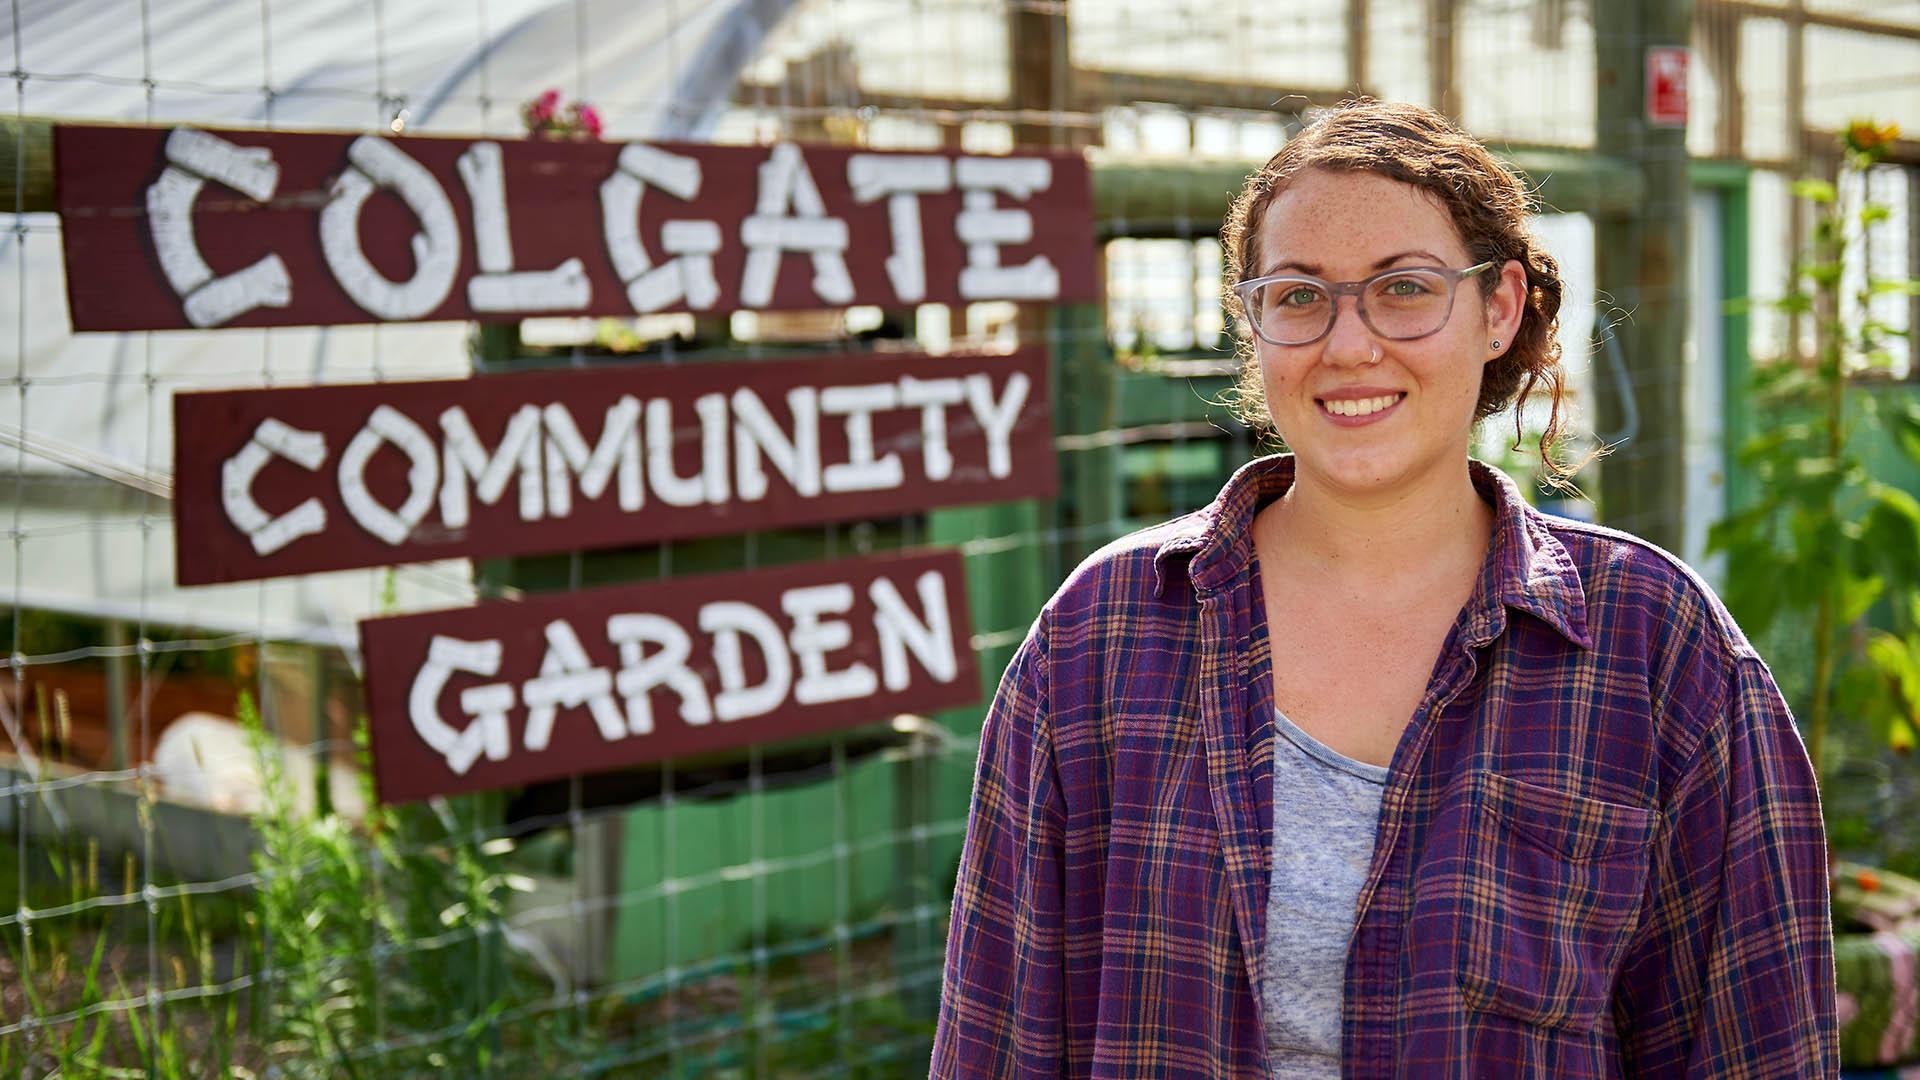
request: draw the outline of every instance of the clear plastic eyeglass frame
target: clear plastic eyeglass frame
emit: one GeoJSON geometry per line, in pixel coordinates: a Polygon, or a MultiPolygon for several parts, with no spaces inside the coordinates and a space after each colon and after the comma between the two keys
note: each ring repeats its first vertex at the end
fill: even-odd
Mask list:
{"type": "Polygon", "coordinates": [[[1311,344],[1328,335],[1337,319],[1340,296],[1354,295],[1357,313],[1370,330],[1388,340],[1413,340],[1435,334],[1450,321],[1454,298],[1459,282],[1485,272],[1496,264],[1492,261],[1485,262],[1461,269],[1437,267],[1396,267],[1357,281],[1331,282],[1304,274],[1278,274],[1249,279],[1234,286],[1244,318],[1261,339],[1276,346],[1289,347],[1311,344]],[[1375,324],[1366,307],[1366,290],[1379,281],[1410,274],[1430,275],[1446,284],[1445,313],[1431,328],[1408,334],[1393,333],[1375,324]],[[1316,333],[1298,340],[1281,340],[1269,334],[1260,324],[1252,299],[1260,288],[1282,282],[1295,282],[1318,290],[1330,299],[1325,325],[1316,333]]]}

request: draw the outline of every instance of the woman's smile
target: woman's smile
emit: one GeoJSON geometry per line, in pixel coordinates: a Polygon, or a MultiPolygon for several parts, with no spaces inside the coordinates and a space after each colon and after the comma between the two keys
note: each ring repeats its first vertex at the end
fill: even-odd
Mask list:
{"type": "Polygon", "coordinates": [[[1358,427],[1381,421],[1393,413],[1407,396],[1405,392],[1390,392],[1363,396],[1352,396],[1345,394],[1316,398],[1324,418],[1340,427],[1358,427]]]}

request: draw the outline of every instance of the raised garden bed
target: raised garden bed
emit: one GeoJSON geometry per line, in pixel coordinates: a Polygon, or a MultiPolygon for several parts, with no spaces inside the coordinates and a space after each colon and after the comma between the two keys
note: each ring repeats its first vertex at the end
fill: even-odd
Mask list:
{"type": "Polygon", "coordinates": [[[1841,1059],[1844,1069],[1881,1069],[1920,1063],[1920,978],[1920,881],[1879,869],[1843,862],[1836,864],[1832,898],[1841,1059]]]}

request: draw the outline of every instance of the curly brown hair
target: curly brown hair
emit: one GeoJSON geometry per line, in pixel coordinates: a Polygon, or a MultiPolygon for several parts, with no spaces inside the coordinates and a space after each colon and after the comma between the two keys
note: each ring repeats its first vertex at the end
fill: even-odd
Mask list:
{"type": "MultiPolygon", "coordinates": [[[[1324,111],[1249,178],[1230,210],[1221,231],[1225,265],[1223,300],[1234,316],[1244,315],[1234,289],[1260,261],[1261,226],[1268,207],[1296,176],[1310,169],[1375,173],[1428,191],[1443,204],[1473,263],[1518,260],[1526,271],[1528,297],[1512,347],[1485,366],[1475,416],[1477,421],[1497,413],[1544,385],[1551,399],[1551,412],[1538,446],[1550,483],[1564,483],[1578,467],[1563,467],[1554,452],[1562,436],[1564,383],[1557,329],[1563,289],[1557,264],[1526,227],[1533,200],[1525,179],[1443,115],[1422,106],[1359,98],[1324,111]]],[[[1271,427],[1252,335],[1239,334],[1241,365],[1233,406],[1242,421],[1262,431],[1271,427]]],[[[1482,296],[1490,296],[1497,283],[1497,274],[1481,275],[1482,296]]],[[[1515,446],[1523,438],[1516,411],[1515,446]]]]}

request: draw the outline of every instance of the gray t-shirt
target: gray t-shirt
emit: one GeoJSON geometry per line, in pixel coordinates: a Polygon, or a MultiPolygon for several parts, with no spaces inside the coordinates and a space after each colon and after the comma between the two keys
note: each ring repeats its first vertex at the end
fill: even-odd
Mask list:
{"type": "Polygon", "coordinates": [[[1377,821],[1388,769],[1343,756],[1312,737],[1276,710],[1274,760],[1273,853],[1263,966],[1264,982],[1263,1019],[1274,1079],[1340,1077],[1341,1013],[1348,941],[1353,925],[1355,903],[1372,858],[1377,821]]]}

